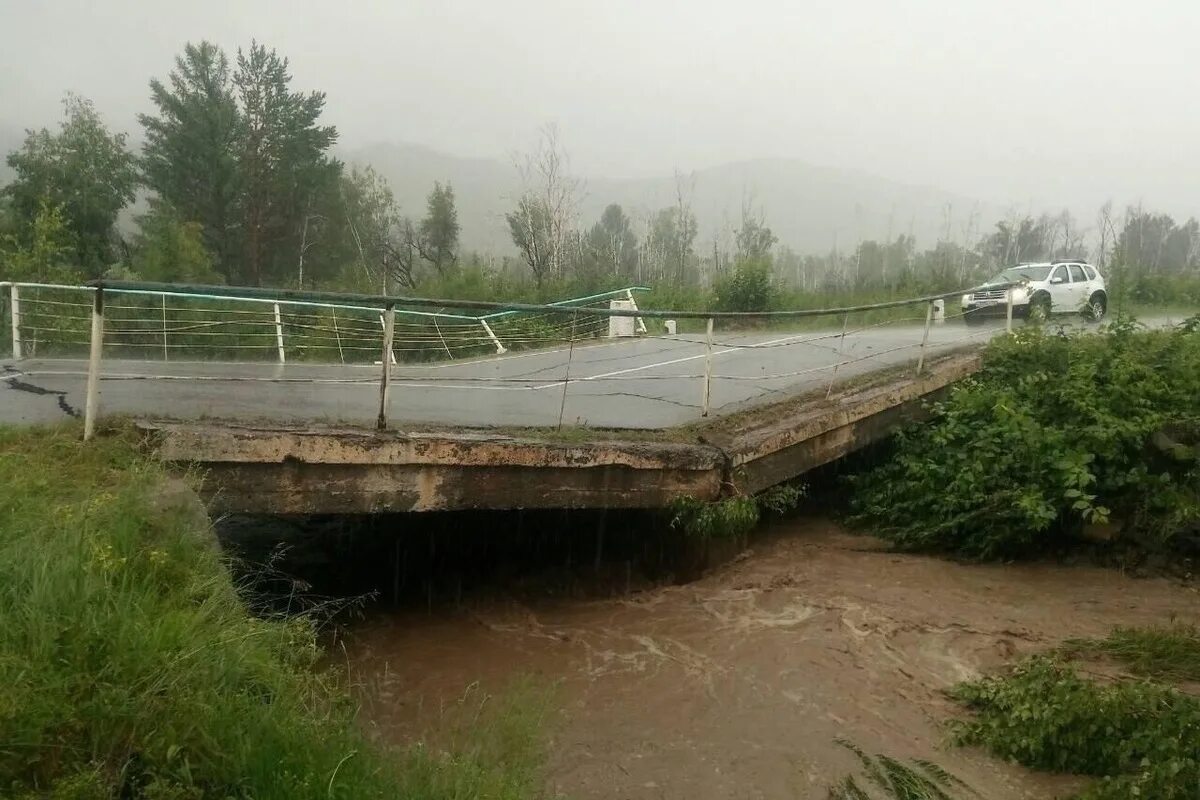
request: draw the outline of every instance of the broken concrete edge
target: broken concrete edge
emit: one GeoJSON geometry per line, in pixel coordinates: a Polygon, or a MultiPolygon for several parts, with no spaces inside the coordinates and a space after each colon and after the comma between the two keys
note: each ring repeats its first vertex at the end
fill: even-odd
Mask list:
{"type": "Polygon", "coordinates": [[[136,428],[155,439],[160,458],[175,463],[282,463],[290,461],[315,464],[448,464],[458,466],[584,467],[609,465],[654,470],[667,461],[676,469],[707,470],[731,461],[735,466],[934,392],[980,369],[979,354],[951,356],[931,365],[924,377],[872,381],[863,387],[845,391],[828,400],[798,397],[749,412],[736,420],[722,420],[718,434],[702,426],[688,427],[693,442],[621,438],[579,441],[545,439],[534,429],[503,431],[492,429],[378,431],[349,427],[257,426],[242,423],[135,421],[136,428]]]}
{"type": "Polygon", "coordinates": [[[740,421],[741,436],[724,429],[724,444],[636,441],[556,442],[481,430],[456,432],[378,432],[349,428],[259,428],[229,425],[140,422],[139,427],[163,460],[187,467],[198,466],[205,474],[205,492],[214,510],[230,512],[289,513],[361,513],[466,509],[557,508],[660,508],[685,495],[708,501],[735,494],[756,493],[881,439],[921,411],[927,398],[979,368],[978,355],[943,359],[920,378],[900,378],[809,404],[793,399],[740,421]]]}

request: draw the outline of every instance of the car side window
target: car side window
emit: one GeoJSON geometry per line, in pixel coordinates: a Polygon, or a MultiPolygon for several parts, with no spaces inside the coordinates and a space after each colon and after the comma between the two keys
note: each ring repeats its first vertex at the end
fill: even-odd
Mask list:
{"type": "Polygon", "coordinates": [[[1072,282],[1083,282],[1086,280],[1082,267],[1078,265],[1073,264],[1069,266],[1072,282]]]}
{"type": "Polygon", "coordinates": [[[1064,266],[1058,266],[1051,272],[1049,280],[1052,283],[1056,281],[1062,282],[1066,282],[1066,271],[1064,266]]]}
{"type": "Polygon", "coordinates": [[[1084,269],[1087,275],[1088,279],[1093,281],[1097,279],[1097,274],[1094,268],[1085,264],[1084,269]]]}

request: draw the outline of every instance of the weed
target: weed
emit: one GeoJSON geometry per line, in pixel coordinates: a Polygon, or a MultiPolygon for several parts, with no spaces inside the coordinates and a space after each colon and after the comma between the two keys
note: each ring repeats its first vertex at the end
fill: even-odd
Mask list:
{"type": "Polygon", "coordinates": [[[955,791],[970,789],[962,781],[934,763],[924,759],[913,759],[907,764],[888,756],[880,754],[872,756],[853,743],[839,739],[838,743],[856,755],[861,762],[863,776],[871,790],[864,789],[854,775],[848,775],[829,789],[828,800],[872,800],[877,795],[872,792],[881,792],[878,796],[892,800],[953,800],[955,791]]]}
{"type": "Polygon", "coordinates": [[[758,524],[760,513],[757,503],[751,497],[735,497],[709,503],[688,496],[675,499],[669,509],[671,516],[670,526],[702,541],[716,539],[738,539],[749,533],[758,524]]]}
{"type": "Polygon", "coordinates": [[[1200,681],[1200,626],[1186,624],[1176,624],[1171,626],[1140,628],[1117,628],[1105,639],[1070,639],[1060,651],[1066,657],[1107,657],[1125,663],[1135,674],[1172,681],[1200,681]]]}

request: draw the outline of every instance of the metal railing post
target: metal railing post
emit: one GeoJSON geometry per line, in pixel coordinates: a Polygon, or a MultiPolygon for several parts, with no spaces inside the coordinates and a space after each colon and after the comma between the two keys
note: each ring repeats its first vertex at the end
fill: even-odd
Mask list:
{"type": "Polygon", "coordinates": [[[339,354],[339,360],[341,363],[345,363],[343,348],[337,323],[336,308],[331,308],[332,323],[339,354]]]}
{"type": "Polygon", "coordinates": [[[495,334],[493,330],[485,319],[480,318],[479,321],[495,347],[498,355],[506,354],[507,350],[495,334]]]}
{"type": "Polygon", "coordinates": [[[94,434],[98,407],[99,384],[104,327],[104,290],[98,287],[94,294],[92,311],[89,364],[85,398],[84,441],[90,440],[94,434]]]}
{"type": "Polygon", "coordinates": [[[706,323],[706,348],[703,384],[702,403],[702,417],[708,417],[710,408],[712,365],[713,335],[714,318],[708,317],[706,323]]]}
{"type": "Polygon", "coordinates": [[[273,308],[277,342],[278,356],[278,362],[282,364],[286,363],[285,351],[281,315],[280,308],[278,303],[274,303],[273,308]]]}
{"type": "Polygon", "coordinates": [[[387,429],[387,415],[389,400],[390,377],[392,362],[391,357],[394,331],[395,315],[394,306],[388,304],[385,309],[384,316],[383,339],[381,359],[380,407],[377,422],[377,429],[382,430],[387,429]]]}
{"type": "MultiPolygon", "coordinates": [[[[379,321],[381,326],[381,330],[386,330],[385,314],[379,314],[379,321]]],[[[393,351],[389,348],[389,350],[384,352],[386,354],[390,354],[390,360],[393,365],[396,364],[396,358],[393,351]]]]}
{"type": "Polygon", "coordinates": [[[827,389],[826,399],[828,400],[831,396],[834,385],[843,355],[844,347],[844,340],[847,332],[849,316],[848,313],[844,315],[843,326],[836,355],[838,359],[834,366],[830,382],[827,389]]]}
{"type": "MultiPolygon", "coordinates": [[[[644,335],[647,331],[643,318],[639,316],[635,318],[635,331],[644,335]]],[[[626,289],[625,294],[634,311],[638,311],[639,310],[631,289],[626,289]]]]}
{"type": "Polygon", "coordinates": [[[1014,291],[1012,287],[1009,287],[1006,292],[1006,301],[1007,305],[1006,312],[1006,333],[1011,334],[1013,330],[1013,321],[1014,291]]]}
{"type": "Polygon", "coordinates": [[[10,300],[12,343],[12,353],[14,360],[20,360],[22,357],[22,346],[20,330],[20,309],[19,288],[15,283],[10,286],[10,300]]]}
{"type": "Polygon", "coordinates": [[[165,294],[161,295],[162,303],[162,336],[163,340],[162,344],[164,361],[169,361],[168,344],[167,319],[165,294]]]}
{"type": "Polygon", "coordinates": [[[933,303],[931,300],[927,305],[927,311],[923,337],[920,349],[920,353],[916,369],[916,375],[919,376],[923,369],[933,312],[933,303]]]}

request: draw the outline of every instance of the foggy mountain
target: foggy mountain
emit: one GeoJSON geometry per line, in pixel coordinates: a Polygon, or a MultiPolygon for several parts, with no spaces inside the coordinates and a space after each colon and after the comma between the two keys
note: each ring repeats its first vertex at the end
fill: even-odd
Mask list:
{"type": "MultiPolygon", "coordinates": [[[[743,200],[754,202],[782,243],[802,253],[827,253],[836,244],[844,252],[852,251],[858,239],[882,239],[912,232],[920,246],[932,246],[939,236],[945,236],[947,209],[950,213],[950,237],[974,242],[1002,215],[999,210],[973,200],[929,187],[908,185],[858,171],[819,167],[795,159],[761,159],[721,165],[682,175],[701,231],[695,247],[700,254],[711,250],[714,235],[739,225],[743,200]],[[969,237],[964,230],[973,212],[977,216],[969,237]]],[[[505,161],[457,157],[415,144],[377,144],[340,153],[348,163],[373,166],[390,184],[403,214],[417,219],[424,214],[426,196],[435,181],[450,181],[455,191],[464,248],[501,254],[513,251],[503,214],[513,208],[521,187],[515,168],[505,161]]],[[[669,172],[661,177],[629,179],[585,178],[580,205],[581,228],[590,228],[608,203],[617,202],[644,229],[646,214],[676,203],[676,181],[669,172]]]]}

